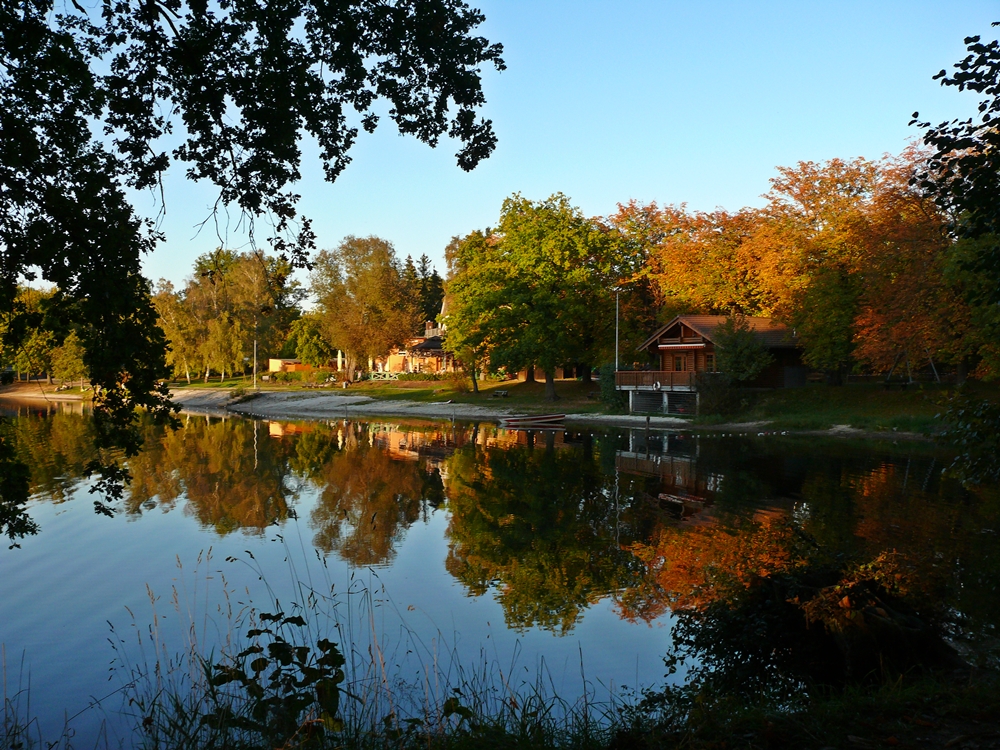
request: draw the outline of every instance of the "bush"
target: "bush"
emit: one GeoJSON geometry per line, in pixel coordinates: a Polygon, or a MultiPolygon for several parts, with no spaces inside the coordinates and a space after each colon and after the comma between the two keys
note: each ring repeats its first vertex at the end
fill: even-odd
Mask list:
{"type": "Polygon", "coordinates": [[[419,382],[422,381],[437,381],[444,380],[446,376],[439,373],[412,373],[400,373],[397,379],[399,381],[419,382]]]}
{"type": "Polygon", "coordinates": [[[606,363],[599,368],[599,376],[600,398],[601,402],[613,408],[624,408],[628,402],[624,392],[616,390],[615,385],[615,366],[611,363],[606,363]]]}
{"type": "Polygon", "coordinates": [[[734,388],[730,378],[724,373],[699,372],[696,376],[696,386],[698,390],[700,415],[718,415],[725,416],[737,412],[741,406],[740,394],[738,389],[734,388]]]}
{"type": "Polygon", "coordinates": [[[471,381],[471,377],[462,371],[454,371],[447,374],[447,380],[452,388],[459,393],[467,393],[472,390],[471,381]]]}
{"type": "Polygon", "coordinates": [[[947,471],[965,485],[997,482],[1000,478],[1000,404],[972,398],[959,394],[948,400],[946,412],[936,415],[944,421],[946,428],[939,438],[957,453],[947,471]]]}
{"type": "Polygon", "coordinates": [[[773,357],[755,336],[744,318],[740,317],[731,317],[715,330],[715,341],[717,348],[718,366],[720,371],[726,374],[733,382],[742,383],[754,380],[774,361],[773,357]]]}

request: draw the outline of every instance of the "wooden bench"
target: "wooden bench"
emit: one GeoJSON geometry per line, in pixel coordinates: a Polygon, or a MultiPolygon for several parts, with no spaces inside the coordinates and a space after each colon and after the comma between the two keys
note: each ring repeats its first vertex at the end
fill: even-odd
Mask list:
{"type": "Polygon", "coordinates": [[[508,390],[495,390],[491,393],[491,397],[496,398],[508,398],[508,390]]]}

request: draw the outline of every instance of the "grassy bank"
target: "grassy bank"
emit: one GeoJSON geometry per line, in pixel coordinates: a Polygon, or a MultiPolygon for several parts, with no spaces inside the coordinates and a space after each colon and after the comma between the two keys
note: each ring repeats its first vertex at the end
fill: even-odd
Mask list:
{"type": "MultiPolygon", "coordinates": [[[[812,384],[802,388],[740,393],[723,413],[702,413],[692,424],[707,426],[746,422],[767,421],[774,430],[826,430],[839,424],[871,432],[909,432],[932,434],[942,428],[936,417],[943,409],[942,403],[955,391],[952,387],[925,383],[906,388],[885,389],[881,384],[851,384],[840,387],[812,384]]],[[[432,380],[428,381],[363,381],[351,384],[347,390],[332,387],[319,390],[303,382],[257,383],[261,392],[282,392],[293,391],[361,395],[387,401],[402,400],[426,403],[448,401],[459,404],[474,404],[530,413],[623,414],[628,410],[607,405],[598,400],[599,384],[560,379],[555,385],[559,400],[555,402],[544,399],[544,383],[488,380],[481,383],[478,395],[471,392],[469,381],[432,380]]],[[[174,382],[171,387],[184,390],[226,390],[248,389],[253,381],[248,376],[217,381],[174,382]]],[[[5,394],[16,397],[56,396],[55,387],[37,383],[20,383],[0,389],[5,394]]],[[[996,384],[970,383],[965,390],[975,396],[1000,402],[1000,387],[996,384]]],[[[70,398],[80,396],[77,388],[63,392],[70,398]]]]}
{"type": "MultiPolygon", "coordinates": [[[[775,429],[800,430],[824,430],[839,425],[875,432],[899,431],[932,434],[941,429],[940,421],[935,418],[943,409],[943,404],[955,389],[935,384],[919,384],[909,388],[886,390],[881,384],[851,384],[837,387],[820,384],[813,384],[805,387],[742,394],[740,407],[728,413],[704,415],[697,422],[708,425],[726,422],[768,421],[775,429]]],[[[1000,391],[991,384],[971,384],[968,390],[981,398],[1000,399],[1000,391]]]]}

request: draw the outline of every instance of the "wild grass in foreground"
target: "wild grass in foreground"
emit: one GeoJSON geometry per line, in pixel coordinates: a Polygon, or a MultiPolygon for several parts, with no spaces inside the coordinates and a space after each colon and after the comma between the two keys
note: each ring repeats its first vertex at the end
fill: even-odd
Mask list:
{"type": "MultiPolygon", "coordinates": [[[[130,632],[114,633],[117,673],[125,699],[120,713],[132,733],[115,744],[104,739],[98,747],[126,746],[154,750],[264,750],[302,748],[513,750],[540,748],[592,750],[634,748],[814,748],[950,747],[970,750],[1000,741],[1000,684],[986,661],[980,671],[959,660],[908,652],[904,673],[892,672],[887,659],[877,658],[878,668],[835,687],[822,687],[805,677],[812,663],[779,652],[796,639],[823,644],[832,633],[803,629],[786,591],[816,582],[816,565],[792,577],[765,578],[733,602],[719,601],[696,615],[679,619],[672,633],[676,654],[696,657],[684,683],[638,694],[607,691],[582,677],[583,692],[574,700],[561,699],[544,664],[528,677],[515,656],[507,666],[483,651],[475,664],[462,663],[439,632],[431,644],[402,624],[394,638],[388,635],[404,620],[380,586],[353,580],[348,590],[334,594],[328,580],[309,572],[298,586],[297,602],[281,603],[269,592],[263,609],[229,589],[224,577],[205,575],[192,592],[173,590],[168,620],[181,622],[182,649],[166,634],[160,599],[150,592],[152,623],[133,621],[130,632]],[[195,602],[210,600],[200,586],[221,585],[225,594],[213,612],[199,611],[195,602]],[[783,638],[774,650],[768,644],[776,634],[783,638]]],[[[3,748],[70,748],[73,733],[66,731],[54,744],[43,743],[29,721],[28,691],[19,691],[5,702],[3,748]]],[[[885,609],[902,623],[914,624],[899,603],[867,578],[846,585],[844,598],[830,617],[854,621],[842,603],[849,597],[862,611],[885,609]],[[866,591],[875,604],[862,603],[866,591]]],[[[841,631],[846,644],[862,645],[867,628],[841,631]]],[[[839,663],[840,657],[814,648],[812,654],[839,663]]],[[[245,562],[265,580],[252,554],[245,562]]],[[[211,564],[210,554],[198,563],[211,564]]]]}
{"type": "Polygon", "coordinates": [[[182,614],[190,624],[184,635],[186,647],[178,656],[171,652],[156,596],[150,593],[154,621],[148,626],[133,621],[130,633],[115,633],[118,674],[127,693],[123,711],[134,730],[133,745],[151,750],[323,747],[387,748],[392,747],[607,747],[618,726],[627,698],[610,693],[598,699],[600,688],[584,679],[583,695],[570,702],[559,697],[544,664],[528,680],[515,655],[506,667],[484,651],[476,664],[462,663],[441,633],[429,644],[404,625],[390,635],[400,617],[385,618],[386,609],[398,615],[380,587],[353,583],[349,590],[336,593],[299,582],[299,602],[270,601],[263,609],[228,592],[211,619],[195,615],[182,591],[171,595],[171,620],[182,614]]]}

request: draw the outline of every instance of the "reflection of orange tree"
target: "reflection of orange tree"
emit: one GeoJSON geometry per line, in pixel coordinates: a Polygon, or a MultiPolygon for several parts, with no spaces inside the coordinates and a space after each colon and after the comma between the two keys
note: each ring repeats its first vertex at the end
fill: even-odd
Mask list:
{"type": "Polygon", "coordinates": [[[509,627],[526,628],[535,625],[565,633],[569,631],[587,607],[624,586],[637,584],[642,565],[617,542],[614,500],[610,495],[610,482],[587,449],[535,450],[524,447],[488,447],[468,445],[456,452],[448,461],[448,498],[450,512],[448,570],[476,596],[495,586],[509,627]]]}
{"type": "Polygon", "coordinates": [[[918,579],[917,570],[904,555],[889,551],[858,557],[831,553],[794,524],[782,518],[764,517],[727,524],[663,530],[654,543],[633,545],[632,550],[646,563],[648,575],[642,586],[622,594],[622,614],[631,619],[652,617],[669,608],[675,613],[674,658],[696,658],[692,679],[717,694],[736,692],[789,700],[811,683],[834,684],[894,674],[919,664],[954,665],[958,660],[936,631],[934,602],[910,584],[918,579]]]}
{"type": "Polygon", "coordinates": [[[970,493],[951,481],[938,481],[940,463],[926,459],[882,463],[867,471],[831,479],[816,475],[804,484],[802,494],[814,509],[803,527],[825,546],[854,551],[864,557],[873,557],[886,550],[903,550],[913,569],[911,585],[924,597],[939,600],[980,621],[992,622],[1000,608],[1000,593],[994,583],[1000,576],[1000,556],[993,536],[982,531],[1000,527],[1000,492],[995,488],[978,488],[970,493]]]}
{"type": "Polygon", "coordinates": [[[651,543],[635,543],[629,549],[646,567],[646,574],[639,586],[623,591],[618,607],[623,617],[630,620],[651,620],[669,610],[701,610],[718,600],[730,600],[765,577],[802,567],[806,559],[802,538],[785,522],[764,518],[761,522],[733,528],[717,525],[687,527],[662,527],[651,543]]]}
{"type": "Polygon", "coordinates": [[[317,531],[313,544],[325,552],[336,550],[343,559],[355,565],[383,564],[392,558],[395,545],[410,524],[419,518],[424,478],[417,463],[394,461],[387,453],[364,438],[360,439],[352,429],[342,452],[335,453],[310,476],[322,489],[320,500],[311,513],[311,524],[317,531]]]}
{"type": "Polygon", "coordinates": [[[148,439],[143,453],[128,462],[133,478],[127,503],[128,512],[141,513],[144,502],[157,501],[163,505],[172,505],[182,491],[187,497],[186,510],[203,525],[213,527],[220,535],[239,529],[261,533],[267,526],[284,521],[291,513],[290,507],[294,492],[286,483],[290,473],[288,465],[289,442],[270,439],[258,430],[255,447],[254,422],[238,419],[222,421],[192,417],[182,430],[160,432],[158,439],[148,439]]]}

